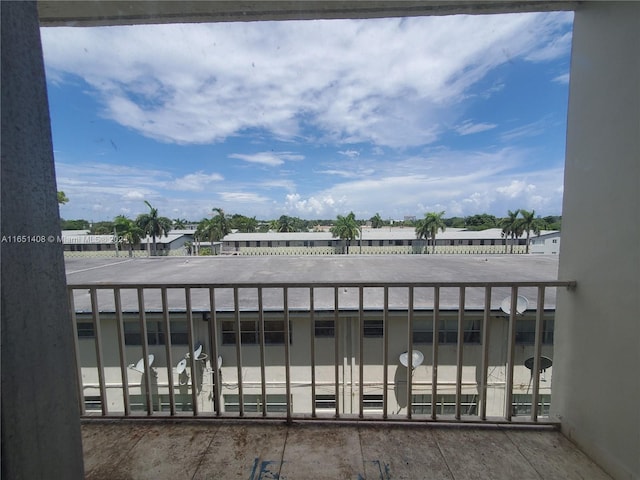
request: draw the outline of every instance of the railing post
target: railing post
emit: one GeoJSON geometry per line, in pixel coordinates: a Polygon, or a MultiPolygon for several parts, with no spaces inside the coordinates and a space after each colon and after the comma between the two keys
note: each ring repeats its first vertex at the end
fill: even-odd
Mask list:
{"type": "Polygon", "coordinates": [[[358,353],[359,357],[358,358],[359,392],[358,396],[359,400],[359,418],[364,418],[364,407],[363,403],[364,397],[364,323],[364,312],[363,287],[358,288],[359,299],[358,322],[359,342],[358,353]]]}
{"type": "Polygon", "coordinates": [[[413,331],[414,309],[414,286],[408,286],[408,310],[407,333],[407,368],[406,379],[407,383],[406,387],[407,397],[407,411],[406,415],[408,420],[412,418],[412,407],[413,403],[412,398],[412,386],[413,364],[413,331]]]}
{"type": "Polygon", "coordinates": [[[71,316],[73,332],[73,342],[76,360],[78,397],[80,415],[86,415],[86,409],[84,399],[84,393],[82,377],[82,370],[80,358],[79,344],[78,337],[77,320],[75,311],[74,292],[73,288],[68,288],[68,294],[71,316]]]}
{"type": "Polygon", "coordinates": [[[238,287],[233,287],[234,309],[234,322],[236,345],[236,353],[237,375],[238,386],[239,406],[239,412],[240,418],[244,416],[243,384],[242,367],[241,342],[241,328],[239,306],[239,298],[238,287]]]}
{"type": "Polygon", "coordinates": [[[210,345],[212,358],[211,359],[211,367],[213,371],[213,397],[214,409],[217,416],[221,416],[220,394],[221,396],[220,385],[221,380],[220,369],[218,362],[218,329],[215,296],[215,289],[212,287],[209,288],[209,298],[210,316],[208,328],[210,345]]]}
{"type": "Polygon", "coordinates": [[[108,412],[106,389],[104,374],[104,364],[102,350],[102,338],[100,318],[96,288],[92,288],[90,292],[92,317],[94,326],[94,334],[96,354],[97,369],[101,402],[102,415],[106,416],[108,412]]]}
{"type": "MultiPolygon", "coordinates": [[[[290,319],[288,301],[288,288],[284,286],[283,291],[284,321],[285,344],[284,342],[285,366],[286,396],[287,402],[287,423],[292,423],[291,387],[290,356],[290,334],[289,317],[290,319]]],[[[264,400],[266,404],[266,398],[264,400]]]]}
{"type": "Polygon", "coordinates": [[[512,420],[512,413],[513,409],[512,405],[513,391],[514,365],[515,353],[516,313],[518,291],[518,287],[513,285],[511,293],[510,313],[509,318],[508,334],[507,357],[507,366],[505,392],[505,418],[508,422],[512,420]]]}
{"type": "Polygon", "coordinates": [[[437,403],[438,381],[438,357],[439,335],[439,323],[440,287],[435,285],[434,290],[433,324],[432,347],[432,382],[431,405],[431,418],[435,421],[437,418],[437,403]]]}
{"type": "Polygon", "coordinates": [[[176,413],[175,399],[174,395],[175,389],[173,375],[173,367],[171,334],[169,316],[167,294],[167,287],[161,287],[162,316],[163,318],[163,329],[166,333],[165,344],[166,364],[168,383],[170,407],[170,415],[175,417],[176,413]]]}
{"type": "Polygon", "coordinates": [[[311,386],[311,404],[312,418],[316,418],[316,404],[315,400],[316,396],[316,384],[315,351],[315,316],[314,312],[315,308],[314,301],[314,291],[313,287],[309,287],[310,323],[310,352],[311,386]]]}
{"type": "Polygon", "coordinates": [[[482,331],[482,357],[480,391],[480,416],[481,420],[486,420],[487,400],[488,387],[487,386],[489,362],[490,321],[491,301],[491,287],[487,286],[485,289],[484,312],[482,331]]]}
{"type": "Polygon", "coordinates": [[[124,410],[125,416],[130,416],[131,413],[128,386],[128,370],[125,351],[125,343],[123,319],[121,301],[121,293],[120,288],[115,287],[114,290],[114,299],[116,318],[119,355],[120,361],[124,410]]]}
{"type": "Polygon", "coordinates": [[[455,408],[455,416],[456,420],[460,420],[461,416],[462,377],[463,370],[464,334],[465,293],[465,286],[459,288],[458,326],[457,338],[456,383],[455,408]]]}
{"type": "Polygon", "coordinates": [[[263,417],[267,415],[266,388],[265,343],[265,326],[264,321],[263,298],[263,292],[261,287],[258,287],[258,306],[259,328],[260,359],[261,383],[261,394],[263,399],[262,404],[262,413],[263,417]]]}
{"type": "Polygon", "coordinates": [[[388,419],[388,349],[389,337],[388,333],[389,327],[389,287],[384,286],[384,300],[383,323],[383,419],[388,419]]]}
{"type": "Polygon", "coordinates": [[[335,386],[335,418],[340,418],[340,379],[339,372],[340,374],[339,366],[340,362],[339,339],[340,333],[339,310],[339,287],[334,287],[334,354],[335,386]]]}
{"type": "Polygon", "coordinates": [[[191,376],[191,386],[192,408],[193,416],[198,416],[198,401],[197,386],[198,382],[196,364],[194,339],[193,326],[193,317],[191,295],[191,291],[190,287],[185,287],[185,296],[186,314],[189,349],[189,361],[191,376]]]}
{"type": "Polygon", "coordinates": [[[532,404],[531,413],[531,422],[538,422],[539,383],[540,373],[542,340],[544,320],[544,308],[545,286],[538,286],[538,294],[536,316],[535,336],[534,355],[534,362],[531,374],[533,378],[532,404]]]}
{"type": "Polygon", "coordinates": [[[143,357],[143,373],[142,373],[146,390],[145,394],[147,413],[148,416],[153,415],[153,403],[151,387],[151,373],[148,356],[149,354],[145,305],[143,288],[137,288],[138,300],[139,322],[142,343],[143,357]]]}

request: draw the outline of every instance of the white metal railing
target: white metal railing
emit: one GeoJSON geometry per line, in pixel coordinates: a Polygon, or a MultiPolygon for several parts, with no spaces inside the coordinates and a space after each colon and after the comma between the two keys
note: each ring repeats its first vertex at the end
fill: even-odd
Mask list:
{"type": "Polygon", "coordinates": [[[148,283],[70,284],[68,288],[74,331],[80,322],[92,324],[93,340],[90,355],[81,352],[81,341],[75,336],[81,411],[84,416],[137,416],[132,410],[131,391],[139,388],[144,404],[143,416],[185,416],[177,407],[187,407],[189,417],[255,417],[245,409],[244,393],[249,388],[261,398],[259,416],[292,419],[325,418],[334,420],[371,419],[387,420],[513,422],[514,363],[516,356],[516,328],[519,291],[533,292],[535,299],[535,342],[529,347],[533,361],[529,386],[532,392],[530,415],[516,421],[539,422],[540,375],[532,372],[542,372],[543,324],[548,307],[548,298],[559,287],[574,288],[575,281],[548,281],[544,282],[379,282],[233,284],[170,284],[148,283]],[[402,347],[410,360],[415,349],[413,324],[417,314],[432,318],[431,358],[424,358],[430,372],[430,380],[419,382],[413,379],[413,368],[406,368],[403,381],[390,382],[389,368],[396,364],[390,361],[389,344],[391,336],[404,336],[402,347]],[[481,342],[473,348],[479,350],[479,373],[476,384],[478,401],[472,415],[462,411],[463,390],[470,383],[462,378],[465,365],[465,320],[469,314],[466,298],[469,291],[483,293],[482,307],[473,314],[482,318],[481,342]],[[367,344],[365,337],[365,319],[371,309],[364,298],[380,294],[380,306],[376,310],[382,321],[381,378],[373,382],[382,388],[382,411],[371,412],[364,407],[372,400],[365,393],[365,375],[367,344]],[[457,343],[445,347],[455,350],[455,374],[455,403],[453,415],[440,415],[435,405],[446,379],[439,377],[440,355],[445,346],[439,344],[440,318],[449,310],[457,313],[457,343]],[[487,414],[488,395],[490,360],[492,319],[499,315],[508,321],[503,386],[503,414],[499,417],[487,414]],[[186,355],[188,383],[176,382],[175,355],[176,346],[172,346],[171,317],[185,319],[188,351],[195,352],[198,329],[206,330],[205,348],[211,366],[204,373],[198,371],[197,357],[186,355]],[[265,340],[265,316],[274,314],[273,299],[277,297],[284,326],[283,343],[277,347],[284,369],[284,378],[269,378],[267,351],[272,359],[274,347],[265,340]],[[141,384],[136,386],[131,381],[127,358],[132,355],[125,339],[125,317],[136,317],[141,347],[141,384]],[[164,342],[164,362],[156,363],[154,368],[166,374],[166,381],[155,384],[151,369],[148,318],[151,314],[160,318],[164,342]],[[317,316],[334,317],[333,365],[318,365],[316,359],[320,352],[315,329],[317,316]],[[222,398],[224,384],[218,358],[223,349],[227,352],[225,370],[236,376],[235,382],[227,382],[237,393],[237,412],[225,411],[222,398]],[[357,348],[353,349],[354,373],[346,380],[346,337],[340,331],[347,326],[343,312],[348,312],[357,327],[357,348]],[[258,320],[258,345],[245,345],[242,340],[242,318],[246,316],[247,291],[255,303],[251,310],[258,320]],[[325,392],[332,387],[335,406],[331,416],[323,416],[317,410],[315,401],[319,387],[325,392]],[[419,387],[423,394],[430,383],[431,412],[427,415],[414,413],[413,390],[419,387]],[[308,351],[306,359],[296,359],[295,369],[302,363],[310,369],[308,378],[292,380],[291,348],[308,351]],[[301,408],[292,406],[292,389],[303,384],[310,389],[310,403],[301,408]],[[267,399],[275,384],[284,396],[280,414],[268,412],[267,399]],[[392,387],[406,391],[406,407],[390,412],[392,387]],[[301,347],[297,337],[292,344],[291,314],[309,337],[308,344],[301,347]],[[221,320],[233,321],[234,345],[221,344],[221,320]],[[259,366],[250,370],[242,365],[248,348],[258,349],[259,366]],[[501,314],[495,306],[497,293],[510,299],[509,315],[501,314]],[[195,379],[204,377],[205,373],[212,373],[211,390],[204,396],[195,379]],[[442,292],[447,289],[449,304],[452,291],[457,291],[457,308],[442,307],[442,292]],[[345,391],[347,381],[357,395],[354,408],[347,408],[345,391]],[[99,392],[91,399],[97,412],[86,411],[85,393],[88,389],[99,392]],[[115,389],[121,392],[121,402],[115,409],[109,393],[115,389]],[[207,320],[206,327],[194,326],[194,313],[207,320]],[[160,301],[151,307],[144,297],[152,295],[160,301]],[[348,303],[341,294],[347,290],[356,294],[348,303]],[[333,296],[332,308],[326,309],[328,292],[333,296]],[[198,291],[199,304],[194,308],[192,294],[198,291]],[[160,402],[169,409],[166,413],[158,412],[160,402]],[[296,294],[295,306],[289,301],[292,291],[296,294]],[[404,321],[391,320],[400,311],[404,321]],[[301,292],[305,292],[304,308],[300,307],[301,292]],[[270,304],[266,309],[264,300],[267,290],[270,304]],[[322,307],[318,305],[319,292],[323,292],[322,307]],[[327,382],[327,371],[332,371],[332,379],[327,382]],[[404,305],[398,305],[398,298],[406,299],[404,305]],[[325,379],[317,379],[321,368],[325,379]],[[123,294],[128,306],[123,310],[123,294]],[[105,364],[105,351],[111,359],[105,364]],[[418,290],[421,301],[415,302],[418,290]],[[390,304],[390,292],[395,294],[390,304]]]}

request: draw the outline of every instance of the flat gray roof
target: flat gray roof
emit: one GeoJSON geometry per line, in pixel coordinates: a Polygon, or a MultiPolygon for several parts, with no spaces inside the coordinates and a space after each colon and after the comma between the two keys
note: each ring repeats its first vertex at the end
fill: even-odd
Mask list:
{"type": "MultiPolygon", "coordinates": [[[[265,285],[283,283],[343,283],[374,282],[380,284],[391,282],[483,282],[507,281],[520,282],[554,281],[558,279],[558,255],[517,255],[370,255],[294,256],[258,256],[166,257],[125,259],[119,258],[66,258],[67,283],[73,285],[100,285],[115,283],[130,285],[227,284],[264,285],[263,302],[265,311],[283,309],[282,291],[265,285]]],[[[330,310],[334,308],[334,291],[330,288],[315,288],[314,293],[314,305],[316,310],[330,310]]],[[[291,288],[289,292],[289,308],[296,310],[309,309],[309,289],[291,288]]],[[[365,310],[378,310],[383,308],[383,288],[367,288],[364,295],[365,310]]],[[[341,309],[358,309],[358,288],[340,288],[339,305],[341,309]]],[[[484,305],[484,288],[467,288],[465,305],[467,309],[482,309],[484,305]]],[[[433,288],[415,288],[415,309],[430,309],[433,303],[433,288]]],[[[257,310],[257,288],[241,288],[239,297],[241,309],[257,310]]],[[[204,289],[192,289],[192,304],[194,312],[210,310],[208,291],[204,289]]],[[[440,301],[442,309],[456,309],[458,305],[458,288],[442,288],[440,301]]],[[[216,292],[216,311],[233,310],[232,289],[224,288],[216,292]]],[[[407,309],[407,288],[390,288],[390,308],[407,309]]],[[[145,311],[162,311],[159,290],[145,290],[145,311]]],[[[172,288],[169,292],[169,308],[173,311],[185,311],[184,291],[172,288]]],[[[134,290],[122,290],[123,311],[138,311],[137,297],[134,290]]],[[[75,294],[75,311],[90,311],[90,297],[86,289],[75,294]]],[[[99,295],[100,311],[114,311],[113,293],[101,291],[99,295]]],[[[491,303],[493,309],[498,309],[503,298],[509,294],[510,288],[494,288],[491,303]]],[[[535,307],[536,289],[527,287],[520,292],[531,300],[531,308],[535,307]]],[[[546,308],[555,308],[555,288],[550,288],[546,296],[546,308]]]]}

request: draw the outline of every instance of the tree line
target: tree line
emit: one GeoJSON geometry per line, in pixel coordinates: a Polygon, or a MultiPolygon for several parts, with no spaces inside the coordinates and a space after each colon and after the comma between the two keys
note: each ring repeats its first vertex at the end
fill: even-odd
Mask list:
{"type": "MultiPolygon", "coordinates": [[[[431,251],[435,252],[436,235],[448,228],[465,228],[469,230],[482,230],[492,228],[501,228],[503,237],[511,241],[511,253],[516,239],[526,234],[526,250],[528,254],[531,233],[537,234],[542,230],[560,230],[561,216],[536,217],[534,210],[519,209],[514,211],[508,210],[507,217],[499,218],[486,213],[463,217],[444,218],[445,212],[427,212],[422,219],[407,219],[403,221],[384,220],[378,213],[367,220],[358,220],[352,211],[347,216],[338,215],[336,219],[316,220],[309,220],[283,215],[276,219],[266,221],[238,214],[227,215],[221,208],[213,208],[211,217],[194,222],[179,218],[173,219],[159,215],[158,210],[147,201],[143,201],[150,210],[131,219],[123,215],[116,216],[113,221],[104,221],[93,223],[83,219],[73,220],[62,220],[61,229],[66,230],[89,230],[91,234],[115,234],[129,249],[131,256],[134,248],[148,235],[152,241],[152,255],[156,255],[157,239],[168,234],[172,230],[178,230],[196,225],[195,238],[196,242],[217,242],[233,231],[246,233],[274,231],[279,232],[304,232],[311,231],[321,225],[331,225],[330,231],[334,237],[345,240],[345,252],[347,252],[351,243],[361,236],[362,227],[381,228],[385,226],[401,226],[415,228],[416,238],[425,239],[431,246],[431,251]]],[[[58,192],[59,203],[66,203],[67,199],[63,192],[58,192]]]]}

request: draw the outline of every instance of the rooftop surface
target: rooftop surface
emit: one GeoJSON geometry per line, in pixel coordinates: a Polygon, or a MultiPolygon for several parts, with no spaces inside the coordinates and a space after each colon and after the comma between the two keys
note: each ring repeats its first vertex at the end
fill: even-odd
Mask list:
{"type": "MultiPolygon", "coordinates": [[[[99,285],[118,283],[134,286],[146,285],[216,284],[221,286],[231,284],[246,285],[309,284],[330,283],[339,286],[363,282],[382,284],[420,282],[533,282],[557,280],[558,256],[522,255],[492,255],[486,256],[446,255],[335,255],[331,256],[259,256],[167,257],[124,259],[120,258],[66,258],[67,283],[78,285],[99,285]]],[[[309,289],[292,288],[289,293],[289,308],[305,310],[309,308],[309,289]]],[[[317,288],[314,292],[315,309],[320,310],[334,308],[334,291],[329,288],[317,288]]],[[[383,309],[382,288],[367,288],[364,295],[365,310],[383,309]]],[[[358,309],[358,290],[352,287],[340,289],[340,309],[358,309]]],[[[276,310],[283,308],[282,291],[265,288],[264,293],[264,310],[276,310]]],[[[484,309],[484,290],[480,288],[467,288],[466,309],[484,309]]],[[[257,310],[257,289],[244,287],[239,293],[241,309],[257,310]]],[[[442,288],[440,300],[442,309],[456,309],[459,302],[457,288],[442,288]]],[[[407,288],[390,288],[389,308],[407,308],[407,288]]],[[[429,308],[433,303],[433,288],[417,288],[415,292],[415,308],[429,308]]],[[[194,289],[192,293],[194,311],[206,311],[210,310],[208,290],[194,289]]],[[[216,294],[216,310],[233,310],[232,290],[222,288],[216,294]]],[[[124,311],[138,311],[137,298],[134,291],[124,290],[122,299],[124,311]]],[[[90,311],[90,299],[87,291],[78,291],[75,296],[76,311],[90,311]]],[[[169,290],[170,308],[175,311],[184,309],[184,292],[169,290]]],[[[105,291],[99,294],[101,311],[113,311],[113,295],[105,291]]],[[[148,295],[145,300],[145,310],[150,311],[162,311],[159,295],[148,295]]],[[[492,308],[497,309],[510,290],[495,288],[491,300],[492,308]]],[[[546,298],[548,307],[555,307],[555,290],[550,288],[546,298]]],[[[535,305],[536,289],[523,289],[522,293],[535,305]]]]}
{"type": "Polygon", "coordinates": [[[168,423],[160,421],[148,422],[87,422],[82,427],[86,478],[90,480],[107,479],[231,479],[254,480],[277,479],[380,480],[403,479],[458,480],[476,479],[517,480],[611,480],[608,476],[558,431],[551,430],[491,428],[454,428],[445,426],[357,424],[272,424],[208,422],[168,423]]]}

